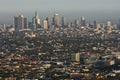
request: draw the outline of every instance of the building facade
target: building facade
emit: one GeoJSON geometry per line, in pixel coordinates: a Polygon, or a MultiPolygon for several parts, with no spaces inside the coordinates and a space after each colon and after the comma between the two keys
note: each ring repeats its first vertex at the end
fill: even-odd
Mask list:
{"type": "Polygon", "coordinates": [[[14,21],[15,31],[18,31],[22,29],[27,29],[27,18],[23,17],[25,16],[20,15],[18,16],[14,16],[14,21]]]}

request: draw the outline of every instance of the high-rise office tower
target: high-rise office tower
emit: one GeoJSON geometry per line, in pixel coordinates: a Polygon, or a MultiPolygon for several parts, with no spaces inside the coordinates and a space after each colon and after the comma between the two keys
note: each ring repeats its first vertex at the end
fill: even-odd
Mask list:
{"type": "Polygon", "coordinates": [[[76,19],[75,22],[75,27],[78,27],[79,25],[79,20],[76,19]]]}
{"type": "Polygon", "coordinates": [[[62,21],[60,22],[62,22],[62,26],[66,26],[67,25],[66,18],[64,17],[62,17],[62,21]]]}
{"type": "Polygon", "coordinates": [[[111,21],[107,21],[107,27],[111,27],[112,25],[111,21]]]}
{"type": "Polygon", "coordinates": [[[32,27],[30,28],[35,29],[37,28],[37,27],[35,18],[33,16],[32,21],[32,27]]]}
{"type": "Polygon", "coordinates": [[[33,27],[34,29],[42,27],[41,26],[41,22],[37,11],[36,10],[35,15],[32,19],[33,27]]]}
{"type": "Polygon", "coordinates": [[[48,29],[48,24],[47,20],[45,20],[43,21],[44,27],[44,29],[48,29]]]}
{"type": "Polygon", "coordinates": [[[23,29],[27,28],[27,18],[23,18],[25,17],[21,15],[19,16],[14,16],[14,19],[15,31],[20,31],[18,30],[23,29]]]}
{"type": "Polygon", "coordinates": [[[28,27],[28,25],[27,18],[24,18],[24,29],[27,29],[28,27]]]}
{"type": "Polygon", "coordinates": [[[107,21],[107,29],[110,31],[112,31],[113,26],[112,25],[111,21],[107,21]]]}
{"type": "Polygon", "coordinates": [[[60,23],[59,25],[59,14],[54,14],[53,23],[56,27],[59,27],[60,23]]]}
{"type": "Polygon", "coordinates": [[[81,26],[86,26],[86,24],[85,17],[83,15],[81,18],[81,26]]]}
{"type": "Polygon", "coordinates": [[[55,21],[53,20],[55,20],[53,16],[52,19],[52,25],[55,25],[55,21]]]}
{"type": "Polygon", "coordinates": [[[96,27],[97,29],[97,24],[98,24],[96,20],[95,20],[93,25],[95,29],[96,27]]]}
{"type": "Polygon", "coordinates": [[[49,17],[47,17],[46,20],[47,20],[48,28],[52,27],[51,26],[51,21],[49,17]]]}

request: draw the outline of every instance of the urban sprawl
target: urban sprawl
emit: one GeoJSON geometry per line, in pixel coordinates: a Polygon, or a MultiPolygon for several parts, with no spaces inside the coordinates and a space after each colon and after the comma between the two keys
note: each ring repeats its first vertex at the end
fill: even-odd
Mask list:
{"type": "Polygon", "coordinates": [[[80,20],[77,20],[77,19],[73,22],[67,22],[66,18],[64,17],[59,17],[59,14],[54,14],[53,18],[47,17],[46,17],[44,21],[41,21],[39,16],[37,12],[35,12],[35,14],[31,21],[32,22],[28,22],[26,17],[22,15],[16,16],[14,16],[14,25],[11,25],[1,24],[0,29],[0,80],[119,80],[120,78],[120,29],[119,31],[120,24],[116,24],[111,22],[112,21],[106,21],[106,23],[100,23],[96,20],[92,23],[88,23],[86,22],[86,18],[82,16],[80,20]]]}

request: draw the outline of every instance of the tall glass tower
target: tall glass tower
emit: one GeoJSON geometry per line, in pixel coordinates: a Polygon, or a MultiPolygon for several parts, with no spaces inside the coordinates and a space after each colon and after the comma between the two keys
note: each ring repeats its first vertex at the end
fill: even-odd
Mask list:
{"type": "Polygon", "coordinates": [[[83,15],[81,18],[81,26],[86,26],[86,24],[85,17],[83,15]]]}
{"type": "Polygon", "coordinates": [[[25,17],[22,15],[18,15],[20,16],[14,16],[14,19],[15,31],[19,31],[21,29],[26,29],[27,27],[27,18],[23,18],[25,17]]]}
{"type": "Polygon", "coordinates": [[[60,23],[59,25],[59,14],[54,14],[54,25],[57,27],[59,27],[60,23]]]}
{"type": "Polygon", "coordinates": [[[36,28],[40,28],[41,26],[41,21],[39,17],[38,12],[36,10],[35,15],[32,19],[33,28],[36,29],[36,28]]]}

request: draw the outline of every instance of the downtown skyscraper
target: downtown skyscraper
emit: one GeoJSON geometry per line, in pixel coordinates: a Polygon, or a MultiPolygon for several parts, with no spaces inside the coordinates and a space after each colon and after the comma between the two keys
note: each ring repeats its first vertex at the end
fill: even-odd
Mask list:
{"type": "Polygon", "coordinates": [[[61,24],[62,22],[62,26],[66,26],[67,25],[66,18],[64,17],[62,17],[61,24]]]}
{"type": "Polygon", "coordinates": [[[81,26],[86,26],[86,21],[84,16],[82,16],[81,19],[81,26]]]}
{"type": "Polygon", "coordinates": [[[49,21],[45,20],[43,22],[43,27],[44,29],[48,29],[48,22],[49,21]]]}
{"type": "Polygon", "coordinates": [[[36,10],[35,15],[32,19],[32,23],[33,29],[40,28],[41,26],[41,21],[39,17],[38,12],[36,10]]]}
{"type": "Polygon", "coordinates": [[[51,21],[50,17],[46,17],[47,22],[48,26],[48,28],[51,28],[51,21]]]}
{"type": "Polygon", "coordinates": [[[26,18],[22,15],[18,15],[20,16],[14,16],[14,19],[15,31],[18,31],[22,29],[27,29],[27,18],[26,18]]]}
{"type": "Polygon", "coordinates": [[[53,20],[53,24],[55,27],[59,27],[60,26],[59,19],[59,14],[54,14],[53,20]]]}

